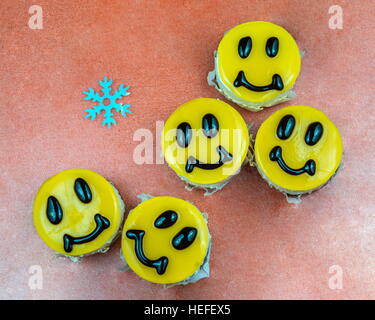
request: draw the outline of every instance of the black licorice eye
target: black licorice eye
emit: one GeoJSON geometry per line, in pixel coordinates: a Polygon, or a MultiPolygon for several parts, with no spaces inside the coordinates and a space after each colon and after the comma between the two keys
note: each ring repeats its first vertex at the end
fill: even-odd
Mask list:
{"type": "Polygon", "coordinates": [[[244,37],[239,41],[238,48],[238,53],[241,58],[247,58],[249,55],[251,51],[252,47],[252,39],[249,37],[244,37]]]}
{"type": "Polygon", "coordinates": [[[277,128],[277,135],[279,139],[284,140],[288,139],[292,133],[295,126],[295,118],[291,115],[285,115],[281,120],[277,128]]]}
{"type": "Polygon", "coordinates": [[[210,114],[207,114],[203,117],[202,122],[202,128],[204,133],[207,138],[212,138],[216,136],[219,130],[219,124],[217,119],[214,115],[210,114]]]}
{"type": "Polygon", "coordinates": [[[305,135],[305,143],[311,146],[315,145],[320,139],[323,133],[323,127],[320,122],[313,122],[315,123],[311,123],[308,128],[305,135]]]}
{"type": "Polygon", "coordinates": [[[60,223],[63,217],[63,212],[61,206],[59,202],[55,197],[51,196],[50,196],[47,201],[47,203],[46,214],[48,219],[52,224],[56,225],[60,223]]]}
{"type": "Polygon", "coordinates": [[[184,122],[177,127],[177,132],[176,136],[178,145],[183,148],[186,148],[189,144],[191,140],[192,136],[192,132],[191,127],[188,123],[184,122]]]}
{"type": "Polygon", "coordinates": [[[178,216],[176,212],[171,210],[168,210],[159,215],[157,219],[155,220],[154,225],[157,228],[162,229],[167,228],[173,225],[177,220],[178,216]]]}
{"type": "Polygon", "coordinates": [[[87,204],[87,203],[91,202],[92,198],[92,194],[90,189],[88,185],[84,179],[80,178],[79,178],[75,180],[74,189],[76,194],[80,201],[87,204]]]}
{"type": "Polygon", "coordinates": [[[185,227],[173,238],[172,243],[173,247],[178,250],[181,250],[185,249],[191,245],[194,241],[197,235],[197,229],[195,228],[189,227],[185,227]]]}
{"type": "Polygon", "coordinates": [[[266,45],[266,52],[267,56],[271,57],[271,58],[275,57],[278,53],[279,47],[279,42],[278,38],[274,37],[272,37],[268,39],[266,45]]]}

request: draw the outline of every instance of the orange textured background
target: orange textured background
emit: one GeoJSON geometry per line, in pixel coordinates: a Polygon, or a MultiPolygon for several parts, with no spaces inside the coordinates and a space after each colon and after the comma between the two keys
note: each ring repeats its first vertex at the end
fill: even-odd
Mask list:
{"type": "Polygon", "coordinates": [[[336,299],[375,298],[375,248],[374,237],[375,233],[374,80],[374,5],[373,1],[142,1],[24,1],[2,0],[0,4],[1,19],[0,24],[0,121],[1,178],[0,185],[0,298],[23,299],[265,299],[269,298],[336,299]],[[221,191],[209,197],[203,197],[202,191],[186,191],[183,184],[165,164],[137,165],[133,160],[133,150],[140,143],[133,140],[133,133],[141,127],[155,132],[157,120],[165,120],[177,106],[192,98],[205,97],[223,98],[206,83],[207,72],[213,68],[213,53],[224,31],[240,23],[252,20],[265,20],[280,24],[294,36],[300,48],[306,52],[295,88],[297,99],[255,114],[236,107],[248,122],[253,122],[256,128],[274,111],[287,104],[308,104],[322,109],[340,129],[344,144],[344,168],[327,187],[306,197],[300,205],[288,204],[283,195],[268,187],[253,168],[247,168],[221,191]],[[121,193],[129,209],[137,205],[139,193],[176,196],[190,201],[209,214],[209,225],[212,235],[211,277],[187,286],[167,289],[144,281],[132,273],[118,271],[122,264],[119,258],[120,241],[116,242],[108,253],[88,257],[78,263],[55,257],[35,232],[31,216],[33,199],[41,183],[50,176],[64,169],[78,167],[95,170],[114,183],[121,193]],[[90,87],[99,89],[97,82],[106,75],[114,78],[114,86],[124,83],[131,86],[131,95],[121,101],[133,104],[133,114],[126,118],[116,117],[117,125],[110,129],[101,126],[102,115],[95,121],[84,119],[84,109],[94,104],[84,101],[82,92],[90,87]],[[31,30],[28,26],[28,9],[33,4],[41,5],[44,13],[44,30],[31,30]],[[335,4],[341,5],[344,13],[343,30],[330,30],[328,8],[335,4]],[[328,287],[329,269],[334,264],[343,269],[343,290],[333,290],[328,287]],[[41,265],[43,272],[43,290],[31,290],[28,285],[31,265],[41,265]]]}

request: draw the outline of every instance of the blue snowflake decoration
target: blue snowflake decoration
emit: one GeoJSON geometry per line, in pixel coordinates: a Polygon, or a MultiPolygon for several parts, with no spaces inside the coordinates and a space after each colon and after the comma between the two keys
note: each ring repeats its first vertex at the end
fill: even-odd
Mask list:
{"type": "Polygon", "coordinates": [[[114,93],[115,94],[110,94],[111,90],[112,79],[108,80],[106,76],[105,76],[102,82],[99,79],[99,83],[102,88],[103,96],[96,92],[91,87],[88,92],[82,91],[86,96],[83,100],[90,100],[94,102],[99,102],[95,107],[89,108],[84,111],[88,113],[84,118],[91,118],[91,120],[95,120],[97,115],[104,111],[104,119],[102,123],[102,126],[108,125],[106,127],[110,128],[112,124],[116,124],[116,122],[113,118],[112,108],[119,112],[125,118],[127,113],[133,113],[129,110],[130,104],[125,104],[117,103],[116,100],[126,96],[131,93],[126,91],[131,87],[129,86],[125,87],[122,83],[118,88],[114,93]]]}

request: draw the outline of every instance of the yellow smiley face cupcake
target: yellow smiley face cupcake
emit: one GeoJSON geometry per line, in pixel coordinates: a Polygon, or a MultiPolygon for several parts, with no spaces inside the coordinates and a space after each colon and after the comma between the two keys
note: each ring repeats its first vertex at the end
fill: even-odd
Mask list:
{"type": "Polygon", "coordinates": [[[168,164],[176,173],[180,177],[191,186],[205,188],[208,193],[218,190],[233,176],[239,172],[248,152],[249,144],[249,135],[247,126],[241,115],[231,106],[217,99],[199,98],[190,101],[178,107],[168,119],[163,129],[161,140],[163,154],[168,164]]]}
{"type": "Polygon", "coordinates": [[[300,72],[300,51],[293,37],[283,28],[269,22],[255,21],[241,24],[230,30],[223,37],[215,54],[215,70],[209,73],[208,78],[209,84],[214,86],[229,99],[241,106],[252,111],[257,111],[291,99],[296,96],[291,90],[300,72]]]}
{"type": "Polygon", "coordinates": [[[62,255],[71,257],[73,261],[87,255],[108,250],[109,246],[119,233],[125,210],[125,205],[116,189],[102,176],[92,171],[83,169],[68,169],[55,175],[43,183],[36,196],[34,201],[33,214],[34,224],[38,233],[44,242],[52,249],[62,255]]]}
{"type": "Polygon", "coordinates": [[[159,197],[149,197],[131,211],[124,224],[122,238],[122,251],[124,259],[130,268],[140,277],[151,282],[163,284],[184,284],[196,281],[207,276],[210,240],[207,224],[202,214],[195,206],[188,202],[178,198],[165,196],[159,197]]]}
{"type": "Polygon", "coordinates": [[[309,106],[299,105],[294,105],[280,109],[263,122],[258,131],[255,140],[255,159],[257,168],[263,177],[274,187],[288,195],[300,196],[301,194],[308,193],[318,189],[324,185],[334,176],[340,165],[342,158],[342,142],[340,132],[327,116],[319,110],[309,106]]]}

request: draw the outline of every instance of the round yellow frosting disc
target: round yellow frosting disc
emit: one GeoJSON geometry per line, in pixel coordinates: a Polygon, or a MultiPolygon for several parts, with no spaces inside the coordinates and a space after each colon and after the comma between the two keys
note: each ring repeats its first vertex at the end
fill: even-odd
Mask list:
{"type": "Polygon", "coordinates": [[[248,129],[245,122],[240,114],[232,107],[226,103],[217,99],[205,98],[197,98],[189,101],[178,107],[168,119],[165,124],[162,134],[161,140],[162,148],[165,159],[171,168],[180,176],[193,183],[204,185],[219,183],[232,176],[239,171],[248,151],[249,143],[249,138],[248,129]],[[183,123],[187,124],[191,127],[189,144],[185,147],[181,147],[177,142],[177,131],[179,127],[183,123]],[[207,137],[207,133],[203,129],[204,125],[203,122],[207,115],[215,118],[218,129],[211,137],[207,137]],[[198,161],[203,166],[195,166],[190,173],[186,168],[187,164],[189,158],[198,161]],[[218,165],[223,158],[223,163],[218,165]],[[221,151],[217,151],[219,147],[221,151]]]}
{"type": "Polygon", "coordinates": [[[300,72],[300,54],[299,49],[293,37],[282,27],[269,22],[259,21],[255,21],[241,24],[228,31],[222,39],[218,47],[217,54],[217,71],[220,79],[226,88],[239,98],[256,103],[263,102],[274,99],[280,94],[292,88],[300,72]],[[283,90],[272,89],[263,91],[255,91],[242,86],[235,87],[234,83],[240,71],[242,71],[247,81],[254,86],[263,87],[270,85],[275,74],[281,77],[283,84],[283,90]],[[239,54],[239,46],[241,39],[251,38],[251,49],[247,57],[241,57],[239,54]],[[271,38],[278,38],[277,54],[272,57],[268,56],[266,48],[267,42],[271,38]]]}
{"type": "Polygon", "coordinates": [[[261,173],[273,184],[290,191],[303,191],[312,190],[321,186],[327,182],[336,172],[341,162],[342,156],[342,143],[341,136],[337,128],[327,116],[321,111],[313,107],[301,105],[291,105],[283,108],[274,113],[262,123],[257,133],[255,141],[255,157],[257,165],[261,173]],[[281,123],[291,117],[294,119],[294,127],[289,126],[288,135],[281,138],[278,136],[277,131],[283,129],[281,123]],[[279,156],[277,160],[272,158],[275,154],[275,148],[278,148],[279,156]],[[306,137],[316,137],[309,145],[306,141],[311,141],[306,137]],[[308,166],[310,170],[303,170],[308,166]],[[319,126],[320,130],[315,129],[319,126]]]}
{"type": "Polygon", "coordinates": [[[163,196],[149,199],[143,202],[130,212],[124,224],[122,238],[122,251],[125,259],[130,268],[140,277],[151,282],[167,284],[176,283],[186,279],[195,273],[203,263],[208,250],[209,240],[209,234],[207,224],[199,210],[189,202],[173,197],[163,196]],[[183,230],[196,230],[186,247],[177,249],[173,245],[173,239],[178,240],[189,234],[181,232],[183,230]],[[163,213],[170,214],[173,213],[175,218],[174,222],[164,225],[163,228],[157,226],[156,221],[163,222],[162,217],[163,213]],[[162,272],[158,273],[156,265],[160,261],[165,261],[162,272]],[[140,235],[142,232],[142,237],[136,239],[130,235],[135,234],[140,235]]]}
{"type": "Polygon", "coordinates": [[[45,243],[54,250],[62,254],[72,256],[79,256],[94,252],[108,244],[118,232],[121,225],[124,210],[122,201],[114,187],[102,176],[92,171],[83,169],[67,169],[53,176],[43,183],[34,199],[33,216],[34,222],[37,232],[45,243]],[[92,198],[84,203],[78,196],[75,190],[75,186],[77,179],[83,180],[88,188],[92,198]],[[60,207],[61,219],[52,221],[48,218],[47,209],[49,200],[51,206],[60,207]],[[54,198],[54,202],[51,202],[50,196],[54,198]]]}

